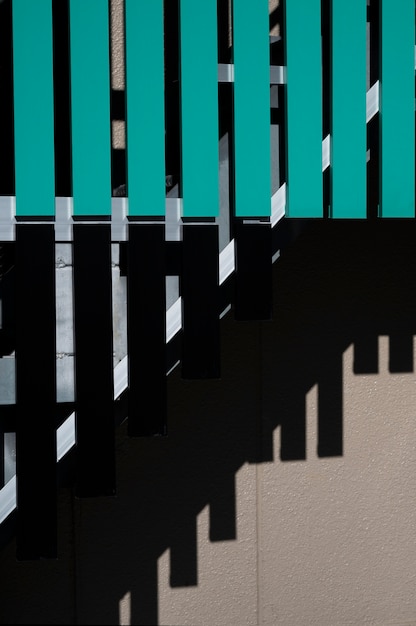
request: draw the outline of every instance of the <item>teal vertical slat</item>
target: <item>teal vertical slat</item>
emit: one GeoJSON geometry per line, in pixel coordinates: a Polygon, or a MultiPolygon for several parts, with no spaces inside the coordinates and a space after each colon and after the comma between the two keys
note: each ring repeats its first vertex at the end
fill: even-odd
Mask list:
{"type": "Polygon", "coordinates": [[[322,58],[321,33],[321,0],[285,0],[285,27],[284,31],[287,81],[286,92],[287,172],[287,205],[286,214],[290,217],[321,217],[323,212],[322,143],[322,58]]]}
{"type": "Polygon", "coordinates": [[[181,175],[184,217],[216,217],[219,213],[219,171],[218,120],[218,72],[217,49],[217,0],[206,0],[199,2],[192,0],[180,0],[180,59],[181,105],[181,146],[182,168],[181,175]]]}
{"type": "Polygon", "coordinates": [[[415,77],[415,0],[383,0],[381,4],[381,24],[380,28],[381,46],[380,111],[381,162],[380,167],[380,201],[379,212],[381,217],[415,217],[415,89],[414,85],[415,77]]]}
{"type": "Polygon", "coordinates": [[[332,218],[366,218],[366,154],[367,150],[366,119],[366,20],[367,4],[366,0],[332,0],[331,39],[331,57],[332,61],[331,74],[331,205],[330,213],[332,218]]]}
{"type": "Polygon", "coordinates": [[[70,0],[70,40],[71,86],[72,148],[72,174],[74,209],[74,215],[80,216],[111,215],[111,153],[109,43],[108,0],[70,0]]]}
{"type": "Polygon", "coordinates": [[[129,215],[165,215],[165,139],[164,106],[164,51],[163,28],[163,0],[125,0],[126,59],[127,151],[127,187],[129,215]]]}
{"type": "Polygon", "coordinates": [[[55,211],[54,146],[53,60],[52,15],[52,0],[14,0],[12,7],[13,13],[13,59],[14,105],[15,169],[16,210],[17,216],[53,216],[55,211]]]}
{"type": "Polygon", "coordinates": [[[234,159],[235,181],[235,216],[269,216],[271,212],[270,125],[270,61],[268,0],[253,2],[249,0],[233,0],[233,50],[234,72],[234,159]]]}

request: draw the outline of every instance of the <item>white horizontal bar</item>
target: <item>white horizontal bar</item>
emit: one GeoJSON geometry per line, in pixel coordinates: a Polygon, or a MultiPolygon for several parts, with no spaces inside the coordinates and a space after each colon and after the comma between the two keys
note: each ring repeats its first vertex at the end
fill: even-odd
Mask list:
{"type": "MultiPolygon", "coordinates": [[[[234,83],[234,64],[218,64],[218,82],[223,83],[234,83]]],[[[284,66],[270,66],[270,85],[282,85],[286,83],[286,71],[284,66]]]]}
{"type": "Polygon", "coordinates": [[[0,525],[16,507],[16,490],[17,484],[16,475],[14,475],[4,486],[0,491],[0,525]]]}
{"type": "Polygon", "coordinates": [[[219,282],[220,286],[234,271],[235,267],[235,251],[234,240],[231,240],[227,245],[221,252],[219,256],[219,282]]]}

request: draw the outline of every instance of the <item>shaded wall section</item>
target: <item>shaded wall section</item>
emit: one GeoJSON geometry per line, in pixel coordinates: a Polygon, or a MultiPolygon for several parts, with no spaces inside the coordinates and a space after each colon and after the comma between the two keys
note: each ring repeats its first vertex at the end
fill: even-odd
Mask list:
{"type": "Polygon", "coordinates": [[[110,498],[73,499],[70,490],[59,490],[59,557],[57,561],[17,562],[14,540],[0,554],[0,623],[187,625],[218,626],[253,624],[292,626],[376,623],[381,624],[413,624],[415,619],[416,523],[413,499],[416,485],[414,345],[416,298],[413,286],[416,273],[414,222],[314,222],[274,264],[274,320],[261,323],[234,322],[232,310],[222,321],[222,375],[221,380],[183,381],[177,368],[168,378],[168,437],[128,439],[124,424],[117,431],[117,496],[110,498]]]}

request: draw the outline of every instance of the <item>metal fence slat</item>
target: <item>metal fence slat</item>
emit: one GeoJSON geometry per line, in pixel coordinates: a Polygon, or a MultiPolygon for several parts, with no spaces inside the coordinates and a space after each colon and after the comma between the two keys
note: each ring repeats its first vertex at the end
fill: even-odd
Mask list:
{"type": "Polygon", "coordinates": [[[55,241],[53,224],[17,224],[16,229],[16,440],[17,504],[17,559],[22,560],[57,557],[57,478],[56,453],[56,329],[55,294],[55,241]]]}
{"type": "Polygon", "coordinates": [[[331,137],[331,218],[366,218],[366,162],[367,142],[366,125],[366,13],[367,9],[366,0],[332,0],[331,39],[331,137]]]}
{"type": "Polygon", "coordinates": [[[74,227],[73,258],[74,288],[75,383],[76,419],[76,478],[75,492],[78,497],[114,495],[116,486],[115,481],[115,447],[113,353],[111,240],[109,224],[86,224],[76,223],[74,227]]]}
{"type": "Polygon", "coordinates": [[[164,99],[164,52],[163,29],[163,0],[125,0],[126,59],[126,91],[127,179],[128,211],[131,216],[161,216],[165,214],[165,140],[164,99]]]}
{"type": "Polygon", "coordinates": [[[254,3],[249,1],[233,0],[233,50],[234,72],[234,167],[235,213],[237,217],[252,216],[270,216],[271,212],[270,133],[270,58],[268,1],[264,0],[254,3]]]}
{"type": "Polygon", "coordinates": [[[166,434],[166,414],[167,408],[166,385],[166,286],[165,243],[165,224],[139,224],[132,222],[129,226],[129,238],[127,252],[127,342],[128,364],[128,436],[149,436],[166,434]]]}
{"type": "Polygon", "coordinates": [[[53,61],[52,14],[52,0],[14,0],[12,8],[13,52],[15,168],[16,216],[53,216],[55,212],[54,141],[53,61]]]}
{"type": "Polygon", "coordinates": [[[286,0],[285,5],[284,27],[286,67],[286,120],[287,154],[287,207],[286,214],[290,217],[323,217],[322,142],[322,85],[321,62],[322,55],[321,44],[321,0],[286,0]]]}
{"type": "Polygon", "coordinates": [[[415,217],[415,211],[415,7],[414,0],[383,0],[381,4],[380,35],[381,40],[380,115],[380,199],[379,212],[381,217],[415,217]]]}
{"type": "Polygon", "coordinates": [[[183,216],[188,217],[216,217],[219,213],[219,166],[218,129],[218,81],[217,24],[217,0],[207,0],[203,3],[192,0],[180,0],[180,75],[181,99],[181,182],[183,201],[183,216]]]}
{"type": "Polygon", "coordinates": [[[183,303],[183,336],[182,359],[182,378],[189,379],[219,378],[221,369],[219,303],[218,226],[214,224],[195,225],[185,224],[183,228],[182,267],[181,284],[183,303]]]}
{"type": "Polygon", "coordinates": [[[108,0],[70,0],[70,43],[71,90],[72,158],[72,179],[74,206],[74,216],[111,215],[111,156],[109,34],[108,0]]]}

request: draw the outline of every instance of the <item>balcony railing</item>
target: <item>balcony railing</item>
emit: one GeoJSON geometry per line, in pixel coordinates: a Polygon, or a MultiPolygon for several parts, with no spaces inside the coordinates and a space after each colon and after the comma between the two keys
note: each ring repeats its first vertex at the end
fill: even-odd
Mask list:
{"type": "Polygon", "coordinates": [[[75,461],[70,473],[77,497],[116,493],[114,426],[127,417],[129,436],[162,436],[166,434],[166,375],[180,363],[183,378],[220,377],[220,319],[231,307],[236,320],[271,319],[271,267],[285,243],[310,219],[415,218],[415,1],[285,0],[270,17],[268,0],[227,2],[183,0],[164,4],[162,0],[124,0],[124,92],[112,89],[109,0],[7,0],[0,5],[3,64],[0,73],[3,97],[2,120],[5,138],[0,151],[6,166],[0,177],[0,240],[10,264],[2,276],[3,311],[15,301],[11,323],[4,314],[1,332],[2,355],[9,358],[11,392],[0,411],[8,461],[16,432],[16,474],[8,467],[0,497],[0,522],[16,517],[18,558],[56,557],[56,487],[59,468],[69,455],[75,461]],[[73,401],[59,401],[57,359],[60,327],[56,263],[59,246],[68,246],[73,279],[69,331],[74,335],[73,401]],[[126,355],[114,364],[114,302],[112,267],[117,256],[117,270],[127,281],[127,302],[124,310],[127,333],[126,355]],[[124,123],[126,148],[118,151],[112,144],[112,124],[116,119],[124,123]],[[276,16],[281,35],[270,36],[271,19],[276,16]]]}

